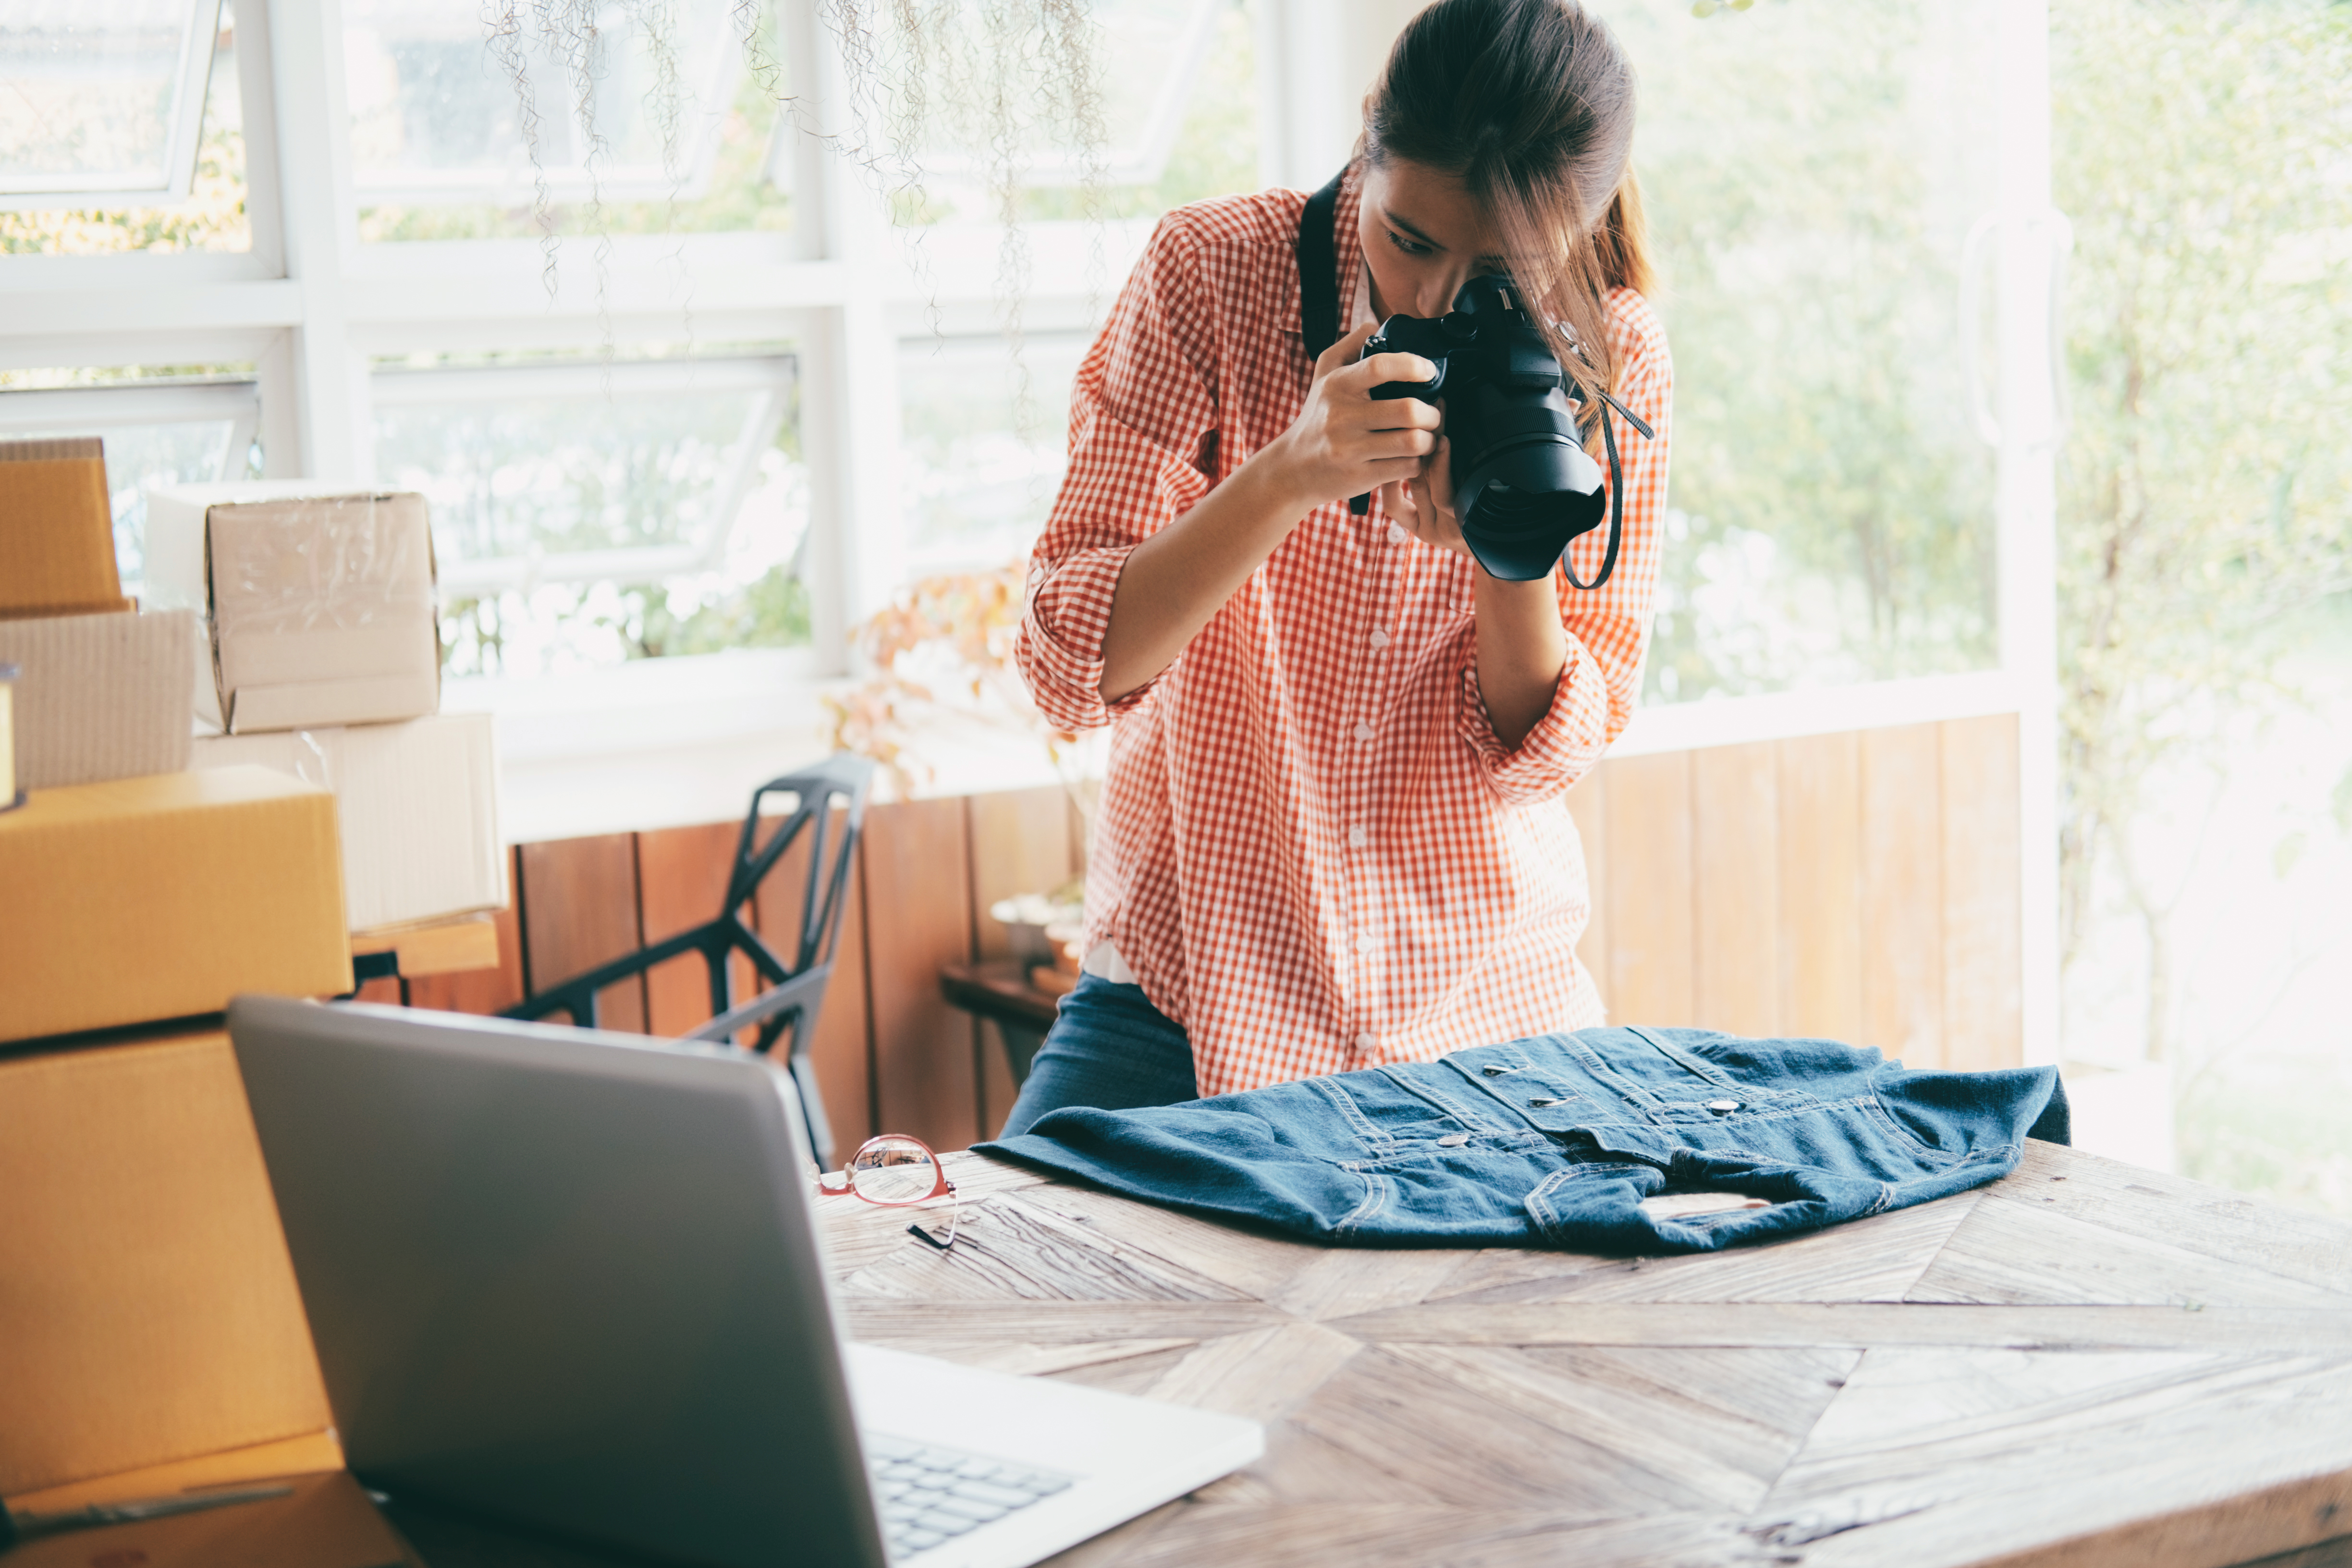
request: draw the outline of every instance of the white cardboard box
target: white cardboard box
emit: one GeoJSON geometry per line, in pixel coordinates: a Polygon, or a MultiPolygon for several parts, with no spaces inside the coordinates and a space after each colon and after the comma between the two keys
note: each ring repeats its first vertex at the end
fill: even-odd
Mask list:
{"type": "Polygon", "coordinates": [[[326,786],[337,795],[350,928],[367,931],[504,907],[509,901],[507,862],[498,828],[496,758],[491,718],[477,714],[440,716],[401,722],[203,737],[194,740],[193,764],[196,769],[255,763],[326,786]]]}
{"type": "Polygon", "coordinates": [[[0,663],[20,667],[15,695],[16,784],[23,789],[42,789],[184,771],[189,766],[188,695],[194,685],[200,630],[194,615],[180,611],[141,614],[120,612],[0,621],[0,663]]]}
{"type": "Polygon", "coordinates": [[[158,606],[193,609],[206,618],[213,679],[196,682],[198,716],[232,734],[390,721],[429,715],[439,706],[440,643],[435,607],[436,570],[426,502],[420,495],[322,486],[311,480],[158,488],[149,491],[144,593],[158,606]]]}

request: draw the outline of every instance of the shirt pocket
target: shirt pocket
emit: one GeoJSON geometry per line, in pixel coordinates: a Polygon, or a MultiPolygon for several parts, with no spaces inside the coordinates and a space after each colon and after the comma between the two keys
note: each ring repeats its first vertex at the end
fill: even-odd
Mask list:
{"type": "Polygon", "coordinates": [[[1471,1130],[1458,1118],[1448,1114],[1375,1070],[1302,1080],[1302,1085],[1320,1096],[1368,1158],[1377,1159],[1433,1147],[1467,1144],[1471,1130]]]}

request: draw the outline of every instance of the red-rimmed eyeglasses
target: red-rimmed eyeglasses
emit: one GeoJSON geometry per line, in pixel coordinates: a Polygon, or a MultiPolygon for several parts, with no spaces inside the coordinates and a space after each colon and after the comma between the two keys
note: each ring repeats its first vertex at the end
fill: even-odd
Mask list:
{"type": "MultiPolygon", "coordinates": [[[[857,1150],[836,1177],[819,1174],[818,1192],[827,1195],[851,1194],[879,1207],[914,1207],[941,1197],[955,1199],[956,1190],[938,1155],[919,1140],[902,1134],[882,1134],[868,1141],[857,1150]]],[[[908,1226],[908,1233],[942,1252],[952,1247],[961,1216],[961,1203],[950,1205],[944,1236],[919,1221],[908,1226]]]]}

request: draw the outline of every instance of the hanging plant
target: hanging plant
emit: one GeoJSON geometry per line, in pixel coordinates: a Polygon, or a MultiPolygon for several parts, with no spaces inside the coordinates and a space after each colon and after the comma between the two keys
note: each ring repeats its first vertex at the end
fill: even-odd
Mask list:
{"type": "MultiPolygon", "coordinates": [[[[774,0],[734,0],[730,20],[744,65],[794,135],[811,136],[857,169],[896,213],[919,218],[930,206],[935,173],[976,174],[1002,232],[994,297],[1015,369],[1018,426],[1033,429],[1021,345],[1031,258],[1020,220],[1020,195],[1041,147],[1077,175],[1083,216],[1096,223],[1098,274],[1108,147],[1101,93],[1099,31],[1087,0],[817,0],[817,19],[835,42],[849,94],[843,122],[820,126],[809,92],[786,90],[786,68],[770,46],[774,0]]],[[[611,243],[603,225],[604,175],[611,152],[599,121],[600,85],[610,78],[614,48],[637,47],[652,67],[645,105],[658,136],[672,205],[690,176],[683,153],[688,96],[681,78],[680,0],[487,0],[490,55],[517,94],[518,122],[532,173],[532,206],[551,297],[558,289],[561,226],[542,148],[549,130],[541,96],[556,89],[583,153],[586,227],[595,239],[593,272],[608,353],[612,333],[605,304],[611,243]]],[[[919,275],[926,273],[919,223],[900,223],[898,232],[919,275]]]]}

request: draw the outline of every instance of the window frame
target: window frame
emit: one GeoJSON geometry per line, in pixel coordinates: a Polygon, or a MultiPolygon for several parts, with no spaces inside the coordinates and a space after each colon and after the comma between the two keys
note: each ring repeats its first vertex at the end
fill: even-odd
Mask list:
{"type": "Polygon", "coordinates": [[[185,198],[192,189],[199,153],[223,0],[182,0],[183,26],[180,58],[173,71],[174,87],[160,183],[79,185],[61,183],[47,189],[0,188],[0,210],[34,210],[65,208],[160,205],[185,198]]]}

